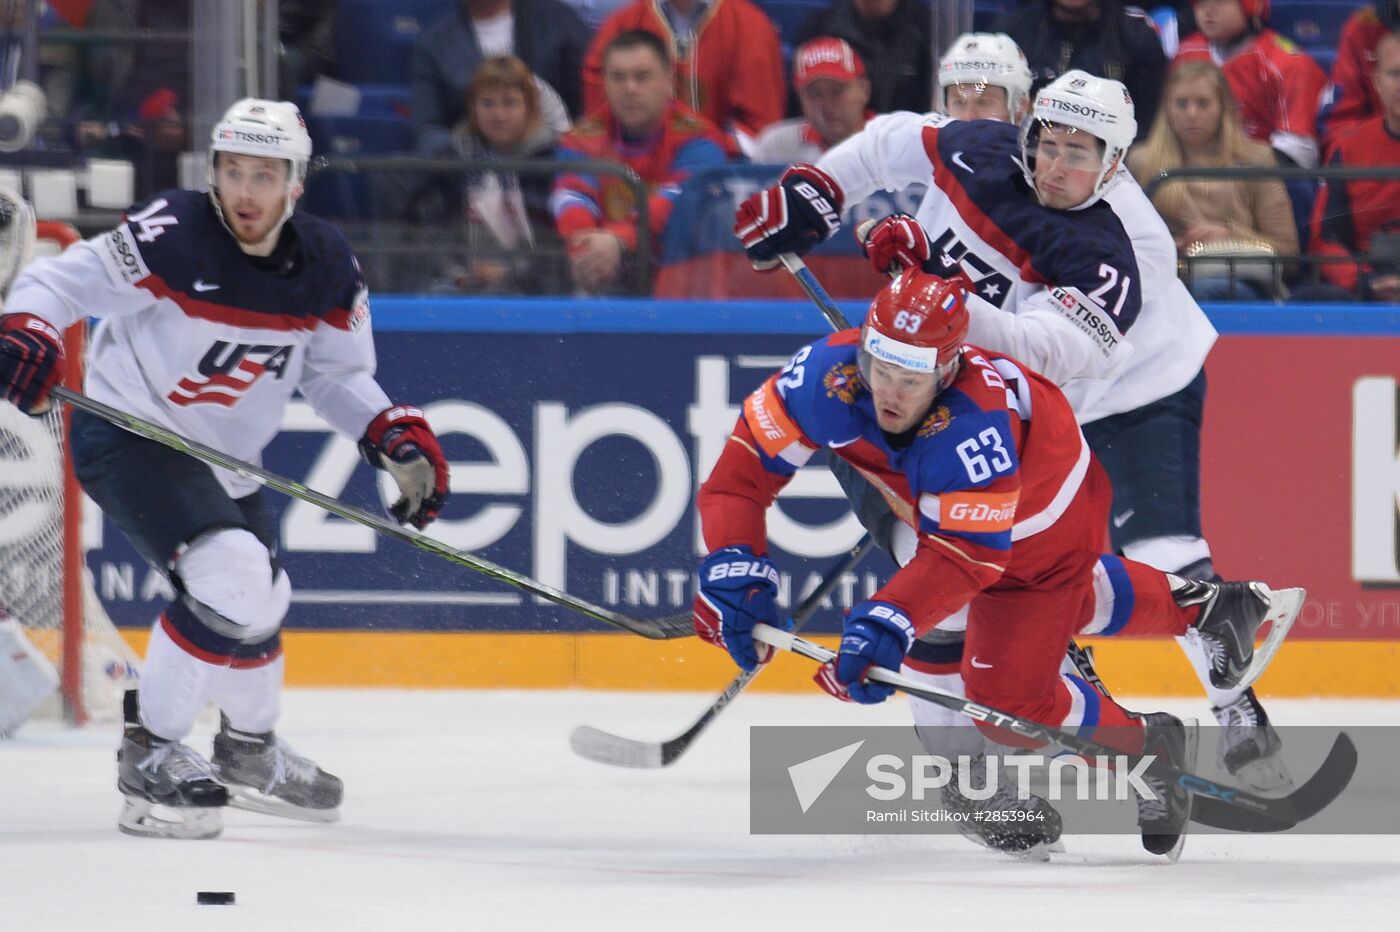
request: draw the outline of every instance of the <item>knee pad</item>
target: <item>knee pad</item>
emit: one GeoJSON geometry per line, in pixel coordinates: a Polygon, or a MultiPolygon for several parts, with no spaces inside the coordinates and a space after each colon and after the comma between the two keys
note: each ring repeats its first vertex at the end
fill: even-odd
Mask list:
{"type": "Polygon", "coordinates": [[[200,536],[178,558],[175,568],[184,600],[196,617],[216,633],[240,641],[262,640],[277,629],[286,613],[290,600],[290,583],[285,572],[274,569],[269,551],[249,530],[238,528],[225,528],[200,536]]]}

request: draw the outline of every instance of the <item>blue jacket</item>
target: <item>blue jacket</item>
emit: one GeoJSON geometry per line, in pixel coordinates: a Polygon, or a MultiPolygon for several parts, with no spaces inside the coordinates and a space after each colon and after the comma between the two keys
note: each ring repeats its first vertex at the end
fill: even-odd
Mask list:
{"type": "MultiPolygon", "coordinates": [[[[417,150],[421,153],[441,151],[448,146],[452,127],[461,117],[464,90],[484,57],[466,9],[461,5],[422,33],[414,49],[412,83],[413,123],[417,150]]],[[[591,40],[591,32],[572,7],[558,0],[511,0],[514,17],[514,54],[560,94],[572,118],[579,115],[582,94],[581,77],[583,56],[591,40]]]]}

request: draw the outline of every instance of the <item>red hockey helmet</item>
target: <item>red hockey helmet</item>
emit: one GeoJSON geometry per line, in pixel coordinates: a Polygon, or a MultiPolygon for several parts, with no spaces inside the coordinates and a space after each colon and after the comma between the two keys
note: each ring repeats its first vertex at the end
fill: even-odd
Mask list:
{"type": "Polygon", "coordinates": [[[868,367],[871,359],[913,371],[935,373],[940,390],[950,384],[955,374],[969,326],[967,303],[968,287],[962,275],[948,279],[916,269],[906,269],[898,278],[882,290],[873,300],[862,330],[860,360],[862,372],[869,379],[868,367]]]}

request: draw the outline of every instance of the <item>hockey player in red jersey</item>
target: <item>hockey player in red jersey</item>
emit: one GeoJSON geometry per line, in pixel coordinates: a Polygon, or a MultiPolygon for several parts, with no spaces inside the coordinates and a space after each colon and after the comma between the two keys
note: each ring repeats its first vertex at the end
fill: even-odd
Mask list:
{"type": "Polygon", "coordinates": [[[1200,31],[1183,41],[1175,60],[1203,59],[1212,61],[1221,68],[1240,105],[1245,132],[1253,139],[1271,146],[1289,160],[1304,167],[1317,167],[1320,156],[1317,124],[1319,112],[1329,88],[1327,77],[1318,64],[1279,33],[1264,26],[1269,14],[1269,0],[1196,0],[1193,9],[1200,31]]]}
{"type": "MultiPolygon", "coordinates": [[[[93,336],[85,387],[89,396],[241,459],[256,462],[282,422],[284,409],[297,389],[339,432],[356,439],[366,460],[391,474],[403,496],[391,509],[396,519],[423,528],[437,516],[448,495],[448,466],[433,432],[420,409],[392,402],[376,380],[367,288],[344,236],[322,220],[293,214],[312,149],[300,112],[292,103],[246,99],[233,105],[211,131],[209,193],[173,189],[157,196],[112,231],[28,266],[15,283],[0,321],[0,395],[29,414],[41,411],[62,370],[61,331],[89,313],[102,319],[93,336]]],[[[75,473],[89,495],[178,593],[153,626],[138,690],[126,694],[124,732],[118,755],[118,788],[126,799],[118,827],[132,835],[211,838],[221,831],[224,804],[314,821],[334,821],[343,794],[341,781],[290,749],[273,731],[279,715],[283,668],[280,628],[290,601],[290,582],[278,559],[276,523],[255,480],[209,466],[80,411],[73,413],[70,442],[75,473]],[[182,741],[209,700],[223,713],[211,763],[182,741]]]]}
{"type": "MultiPolygon", "coordinates": [[[[1134,753],[1146,750],[1190,767],[1192,736],[1168,713],[1132,714],[1075,675],[1060,672],[1069,639],[1094,621],[1094,576],[1112,494],[1106,476],[1090,451],[1064,395],[1046,379],[1009,357],[967,344],[966,283],[910,269],[875,297],[863,328],[844,331],[806,346],[747,399],[729,442],[698,496],[707,556],[700,566],[694,616],[697,632],[749,670],[770,656],[751,636],[755,622],[780,623],[775,605],[777,569],[766,555],[765,511],[795,472],[823,446],[864,474],[918,539],[886,586],[850,609],[837,660],[818,671],[818,685],[842,699],[881,702],[893,691],[863,678],[872,665],[898,670],[918,638],[970,600],[962,671],[968,698],[1060,728],[1094,732],[1134,753]]],[[[1268,644],[1253,654],[1254,633],[1268,620],[1283,637],[1301,596],[1295,589],[1279,600],[1261,583],[1206,584],[1182,579],[1129,560],[1121,561],[1129,596],[1119,601],[1115,621],[1125,631],[1149,635],[1196,633],[1212,648],[1217,685],[1229,686],[1252,680],[1273,650],[1268,644]]],[[[991,800],[973,801],[951,791],[944,801],[958,809],[1032,809],[1036,815],[1019,823],[1034,830],[1003,832],[983,825],[980,840],[993,847],[1020,851],[1056,841],[1059,819],[1043,799],[1018,800],[1005,784],[991,800]]],[[[1139,802],[1145,848],[1164,855],[1178,850],[1191,802],[1184,792],[1157,780],[1157,799],[1139,802]]],[[[978,723],[994,739],[1006,736],[978,723]]]]}

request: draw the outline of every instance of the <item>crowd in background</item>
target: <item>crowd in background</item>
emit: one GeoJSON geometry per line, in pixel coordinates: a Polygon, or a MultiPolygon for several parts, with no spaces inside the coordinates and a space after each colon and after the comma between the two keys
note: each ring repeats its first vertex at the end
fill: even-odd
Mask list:
{"type": "MultiPolygon", "coordinates": [[[[883,111],[931,109],[937,58],[926,0],[813,0],[806,6],[762,0],[404,0],[405,14],[422,15],[406,64],[390,65],[389,84],[357,84],[378,35],[356,34],[353,18],[370,5],[342,0],[280,0],[281,94],[306,110],[319,155],[408,153],[470,164],[462,173],[409,176],[374,192],[374,219],[459,229],[462,249],[445,251],[425,268],[421,287],[465,293],[555,291],[595,294],[635,290],[637,267],[653,265],[669,216],[688,178],[713,166],[749,161],[780,166],[814,159],[883,111]],[[489,170],[487,163],[506,159],[580,163],[563,171],[489,170]],[[336,88],[353,90],[349,124],[324,103],[336,88]],[[627,167],[641,183],[587,167],[600,160],[627,167]]],[[[1004,10],[977,25],[1010,34],[1028,57],[1035,89],[1073,68],[1124,81],[1135,102],[1140,135],[1126,167],[1146,187],[1164,171],[1239,167],[1400,166],[1400,0],[1382,0],[1347,11],[1329,76],[1314,58],[1270,26],[1270,0],[1193,0],[1147,14],[1118,0],[1004,0],[1004,10]]],[[[1192,287],[1201,298],[1400,300],[1400,181],[1190,177],[1153,187],[1153,200],[1191,263],[1192,287]]],[[[139,196],[175,184],[175,154],[188,147],[188,49],[172,43],[45,45],[45,84],[69,145],[85,153],[129,158],[138,165],[139,196]]],[[[148,0],[91,0],[83,29],[189,30],[188,4],[148,0]]]]}

